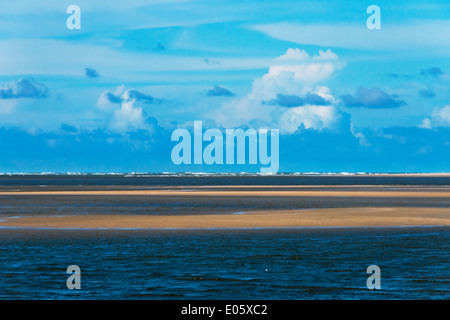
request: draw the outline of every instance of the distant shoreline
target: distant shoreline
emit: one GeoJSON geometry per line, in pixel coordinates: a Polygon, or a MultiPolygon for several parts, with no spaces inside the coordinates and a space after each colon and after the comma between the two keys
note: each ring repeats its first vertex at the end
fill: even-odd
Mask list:
{"type": "Polygon", "coordinates": [[[116,173],[112,172],[111,173],[79,172],[23,172],[25,173],[17,172],[0,172],[0,178],[3,176],[181,176],[185,177],[192,176],[252,176],[264,177],[277,176],[351,176],[362,176],[360,177],[369,176],[409,176],[440,177],[450,177],[450,172],[440,173],[388,173],[382,172],[378,173],[362,172],[286,172],[281,172],[274,174],[266,174],[247,172],[242,172],[238,173],[230,172],[170,172],[155,173],[149,172],[120,172],[116,173]]]}

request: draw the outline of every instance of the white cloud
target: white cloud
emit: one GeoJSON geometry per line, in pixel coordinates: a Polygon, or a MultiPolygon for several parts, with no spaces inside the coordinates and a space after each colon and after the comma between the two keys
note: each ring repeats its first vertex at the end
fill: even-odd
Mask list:
{"type": "MultiPolygon", "coordinates": [[[[350,130],[353,136],[358,139],[360,144],[367,147],[371,145],[364,134],[356,129],[353,123],[351,123],[350,130]]],[[[393,137],[387,137],[386,135],[386,138],[390,139],[393,137]]]]}
{"type": "Polygon", "coordinates": [[[145,122],[145,116],[143,111],[141,107],[134,107],[135,101],[133,100],[123,101],[120,108],[114,112],[114,118],[111,125],[112,129],[121,132],[125,132],[129,130],[138,129],[145,129],[147,126],[145,122]]]}
{"type": "Polygon", "coordinates": [[[286,53],[276,59],[274,65],[271,66],[268,73],[261,78],[263,83],[258,84],[263,90],[270,86],[274,89],[276,85],[282,90],[296,91],[298,93],[304,94],[313,89],[315,84],[326,79],[337,70],[341,69],[342,65],[337,56],[329,50],[325,52],[319,50],[319,55],[311,57],[303,50],[297,49],[288,49],[286,53]]]}
{"type": "Polygon", "coordinates": [[[297,107],[288,109],[285,113],[282,114],[278,122],[279,126],[284,130],[282,131],[289,133],[295,133],[301,124],[307,129],[313,128],[319,130],[330,126],[334,122],[337,117],[337,112],[334,107],[326,106],[320,106],[306,105],[308,106],[297,107]]]}
{"type": "Polygon", "coordinates": [[[130,97],[130,92],[132,89],[125,90],[125,86],[121,85],[113,92],[105,91],[98,97],[97,105],[101,110],[113,112],[113,117],[111,120],[110,126],[112,130],[123,133],[127,131],[139,129],[150,129],[150,127],[146,121],[146,115],[144,111],[141,107],[135,106],[137,100],[130,97]]]}
{"type": "MultiPolygon", "coordinates": [[[[87,66],[95,66],[96,70],[101,70],[102,76],[116,78],[120,76],[121,80],[125,77],[135,80],[136,74],[141,75],[148,73],[167,71],[182,71],[211,70],[212,67],[204,63],[203,57],[189,56],[182,56],[144,52],[123,51],[113,42],[87,43],[72,42],[49,39],[23,39],[17,40],[1,39],[0,44],[0,67],[3,75],[15,75],[19,74],[36,75],[47,74],[77,76],[81,76],[83,68],[87,66]]],[[[264,68],[270,60],[265,58],[251,57],[230,58],[220,58],[221,64],[213,66],[215,70],[242,70],[264,68]]]]}
{"type": "Polygon", "coordinates": [[[441,108],[436,108],[432,111],[431,118],[425,118],[419,126],[419,127],[428,129],[432,129],[434,127],[450,127],[450,105],[447,105],[441,108]]]}
{"type": "Polygon", "coordinates": [[[334,106],[335,100],[331,90],[320,84],[344,66],[337,55],[330,51],[319,51],[319,55],[311,56],[303,50],[297,49],[288,49],[286,53],[274,60],[267,73],[253,82],[252,90],[248,95],[225,103],[218,112],[210,113],[212,118],[226,127],[246,125],[253,123],[273,128],[278,128],[285,133],[294,133],[303,123],[303,127],[320,130],[331,126],[338,116],[338,112],[334,106]],[[304,105],[293,108],[288,108],[267,103],[266,102],[275,98],[278,94],[282,94],[303,96],[310,93],[318,95],[327,101],[329,105],[304,105]]]}
{"type": "Polygon", "coordinates": [[[427,118],[425,118],[419,126],[420,128],[431,129],[432,127],[431,119],[427,118]]]}
{"type": "Polygon", "coordinates": [[[112,102],[110,97],[108,96],[111,95],[111,94],[119,99],[123,99],[122,96],[123,95],[125,90],[125,86],[121,85],[113,92],[107,91],[109,90],[102,92],[102,93],[99,97],[97,103],[97,105],[101,110],[106,111],[115,109],[117,107],[116,103],[112,102]]]}
{"type": "Polygon", "coordinates": [[[436,119],[444,122],[448,124],[450,124],[450,105],[448,105],[440,109],[437,109],[433,110],[432,117],[434,120],[436,119]]]}
{"type": "Polygon", "coordinates": [[[433,125],[440,126],[450,126],[450,105],[448,105],[441,108],[435,108],[432,113],[432,119],[433,125]]]}
{"type": "Polygon", "coordinates": [[[299,44],[317,45],[327,47],[339,47],[355,49],[386,50],[390,51],[395,50],[414,50],[418,51],[443,50],[450,48],[450,39],[441,36],[444,34],[450,34],[450,20],[442,20],[440,21],[416,21],[405,24],[392,25],[387,23],[382,25],[381,30],[370,30],[365,27],[364,21],[360,24],[356,25],[344,24],[332,24],[334,25],[322,24],[308,25],[292,23],[277,23],[257,25],[252,26],[251,29],[263,32],[274,38],[299,44]]]}

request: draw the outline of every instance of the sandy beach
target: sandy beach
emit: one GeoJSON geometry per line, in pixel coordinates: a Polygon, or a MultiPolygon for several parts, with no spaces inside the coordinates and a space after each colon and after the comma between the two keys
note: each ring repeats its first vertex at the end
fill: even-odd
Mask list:
{"type": "Polygon", "coordinates": [[[381,226],[450,225],[450,218],[449,209],[445,208],[339,208],[335,209],[325,209],[288,211],[242,212],[234,214],[208,215],[161,216],[125,215],[52,216],[35,216],[4,218],[0,222],[0,227],[39,228],[269,228],[302,227],[370,227],[381,226]]]}

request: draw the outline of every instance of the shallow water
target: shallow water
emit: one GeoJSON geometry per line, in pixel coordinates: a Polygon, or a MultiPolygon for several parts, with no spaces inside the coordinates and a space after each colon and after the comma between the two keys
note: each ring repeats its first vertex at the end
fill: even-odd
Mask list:
{"type": "MultiPolygon", "coordinates": [[[[313,197],[249,196],[244,197],[234,196],[152,196],[126,195],[105,196],[97,195],[70,196],[58,195],[37,196],[33,195],[0,195],[0,218],[7,216],[38,215],[133,214],[156,215],[230,213],[255,210],[286,210],[324,208],[359,207],[450,207],[450,197],[329,197],[325,196],[313,197]]],[[[298,190],[347,191],[351,190],[364,191],[421,191],[426,192],[447,191],[450,184],[450,177],[446,176],[435,177],[417,176],[308,176],[288,175],[266,176],[201,176],[125,175],[1,175],[0,179],[0,191],[22,190],[26,191],[77,190],[104,190],[161,189],[199,187],[208,190],[236,190],[232,186],[249,186],[246,190],[262,190],[257,186],[271,186],[271,190],[298,190]],[[329,185],[326,187],[320,187],[316,185],[329,185]]]]}
{"type": "Polygon", "coordinates": [[[87,215],[91,214],[158,215],[203,214],[212,214],[231,213],[255,210],[293,210],[327,208],[360,207],[431,207],[450,208],[450,198],[432,197],[428,198],[422,197],[328,197],[324,196],[314,197],[247,196],[243,197],[237,196],[132,196],[86,196],[75,195],[67,196],[45,195],[37,196],[25,195],[0,195],[0,219],[9,216],[40,215],[87,215]]]}
{"type": "Polygon", "coordinates": [[[392,227],[388,228],[324,228],[244,230],[34,230],[0,229],[0,299],[450,299],[450,227],[392,227]],[[366,286],[366,268],[373,263],[381,268],[381,290],[369,290],[366,286]],[[66,286],[66,267],[74,264],[81,268],[81,290],[68,290],[66,286]]]}
{"type": "MultiPolygon", "coordinates": [[[[391,228],[327,228],[216,230],[68,230],[0,229],[0,299],[450,299],[450,227],[395,227],[391,228]],[[68,265],[78,265],[81,269],[82,290],[68,290],[66,285],[68,265]],[[369,265],[378,265],[381,269],[381,290],[368,290],[366,284],[368,276],[366,270],[369,265]]],[[[29,215],[150,214],[209,214],[213,213],[236,214],[252,210],[271,209],[300,209],[346,207],[439,207],[450,208],[450,198],[346,197],[264,197],[198,196],[192,197],[132,196],[35,196],[1,195],[0,200],[0,218],[29,215]]],[[[270,185],[280,189],[282,185],[302,185],[314,190],[317,185],[335,185],[343,190],[351,185],[361,185],[360,190],[375,190],[381,188],[428,191],[433,192],[450,185],[450,177],[334,176],[207,176],[201,177],[144,175],[18,176],[0,176],[0,190],[83,190],[164,188],[178,186],[270,185]]]]}

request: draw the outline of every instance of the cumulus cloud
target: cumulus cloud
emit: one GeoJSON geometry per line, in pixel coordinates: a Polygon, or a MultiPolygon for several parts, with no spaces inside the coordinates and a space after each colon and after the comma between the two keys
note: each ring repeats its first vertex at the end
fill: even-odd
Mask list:
{"type": "Polygon", "coordinates": [[[228,97],[235,96],[235,94],[226,88],[219,86],[214,86],[214,88],[213,89],[209,89],[206,93],[207,96],[223,96],[228,97]]]}
{"type": "Polygon", "coordinates": [[[124,132],[130,130],[137,129],[141,129],[145,128],[145,115],[143,109],[139,107],[134,107],[134,101],[126,101],[122,102],[120,109],[116,110],[114,113],[114,118],[112,122],[112,128],[118,131],[122,131],[124,132]]]}
{"type": "Polygon", "coordinates": [[[441,108],[436,108],[432,111],[431,118],[425,118],[419,126],[420,128],[424,128],[429,129],[440,127],[450,127],[450,105],[447,105],[441,108]]]}
{"type": "Polygon", "coordinates": [[[239,126],[255,123],[261,126],[279,128],[282,133],[293,133],[301,127],[320,130],[330,126],[337,118],[337,112],[334,105],[335,100],[331,90],[321,84],[344,66],[337,55],[330,51],[319,51],[319,55],[311,56],[305,51],[298,49],[288,49],[286,53],[275,59],[269,68],[268,72],[261,77],[254,80],[251,92],[244,96],[223,104],[220,110],[215,110],[211,116],[218,122],[225,126],[239,126]]]}
{"type": "Polygon", "coordinates": [[[125,90],[124,86],[119,86],[114,92],[108,91],[104,91],[100,96],[97,102],[97,104],[100,108],[105,109],[111,108],[111,104],[121,104],[125,102],[129,102],[131,101],[144,103],[149,104],[159,103],[160,99],[155,98],[152,96],[143,93],[137,90],[131,89],[125,90]]]}
{"type": "Polygon", "coordinates": [[[98,72],[94,69],[90,68],[85,68],[85,76],[89,78],[98,78],[100,76],[98,72]]]}
{"type": "Polygon", "coordinates": [[[124,94],[124,100],[133,100],[144,103],[148,104],[152,104],[160,101],[158,100],[160,99],[155,99],[155,98],[149,95],[143,93],[136,90],[130,89],[132,90],[127,90],[124,94]]]}
{"type": "Polygon", "coordinates": [[[309,93],[304,97],[300,97],[296,95],[290,94],[277,94],[275,99],[270,100],[266,102],[263,101],[264,104],[273,105],[277,105],[285,107],[295,107],[305,105],[316,105],[323,106],[331,104],[322,97],[317,94],[309,93]]]}
{"type": "Polygon", "coordinates": [[[366,146],[367,147],[371,145],[368,140],[366,136],[363,132],[358,131],[353,124],[352,122],[350,125],[350,131],[353,136],[359,140],[360,145],[366,146]]]}
{"type": "Polygon", "coordinates": [[[275,99],[272,99],[266,102],[266,101],[261,102],[264,104],[271,105],[278,105],[286,107],[295,107],[304,105],[304,99],[296,95],[292,94],[277,94],[275,99]]]}
{"type": "Polygon", "coordinates": [[[316,84],[328,78],[337,70],[341,69],[343,65],[339,60],[337,55],[329,50],[325,51],[319,51],[319,55],[311,57],[306,51],[298,49],[288,49],[286,53],[276,59],[273,65],[269,68],[269,72],[256,81],[261,83],[261,85],[270,88],[275,88],[280,85],[280,93],[290,92],[286,89],[292,88],[291,92],[295,94],[299,92],[305,94],[313,89],[316,84]],[[301,90],[298,89],[300,85],[301,90]]]}
{"type": "Polygon", "coordinates": [[[123,98],[119,95],[115,94],[111,92],[106,91],[103,96],[105,100],[111,103],[119,103],[119,104],[123,102],[123,98]]]}
{"type": "Polygon", "coordinates": [[[0,88],[0,99],[11,99],[30,98],[35,99],[46,98],[50,96],[49,89],[44,85],[37,82],[31,78],[22,78],[17,81],[10,82],[1,87],[0,88]]]}
{"type": "MultiPolygon", "coordinates": [[[[441,108],[435,108],[432,113],[431,116],[431,120],[429,120],[430,125],[429,126],[429,130],[433,127],[450,127],[450,105],[448,105],[441,108]]],[[[427,119],[423,120],[426,121],[427,119]]]]}
{"type": "Polygon", "coordinates": [[[450,105],[448,105],[440,109],[435,109],[432,114],[432,118],[436,120],[439,120],[446,123],[448,125],[450,125],[450,105]]]}
{"type": "Polygon", "coordinates": [[[374,109],[383,108],[395,108],[406,105],[408,104],[405,101],[396,99],[392,96],[377,88],[372,88],[370,89],[363,87],[358,88],[355,96],[349,95],[345,95],[341,96],[344,102],[347,107],[355,107],[376,108],[374,109]]]}
{"type": "Polygon", "coordinates": [[[121,104],[123,100],[122,96],[124,93],[125,89],[124,85],[120,86],[113,92],[107,90],[107,91],[102,92],[98,99],[97,104],[99,108],[104,110],[116,108],[116,104],[121,104]]]}
{"type": "Polygon", "coordinates": [[[422,123],[417,127],[427,129],[432,129],[432,125],[431,120],[432,119],[427,118],[423,119],[422,123]]]}
{"type": "Polygon", "coordinates": [[[308,106],[301,107],[291,108],[282,114],[279,119],[278,122],[279,127],[286,133],[293,133],[297,131],[301,126],[306,129],[311,129],[309,128],[320,130],[331,126],[332,123],[337,119],[338,115],[336,108],[326,106],[322,106],[306,105],[308,106]]]}
{"type": "Polygon", "coordinates": [[[136,130],[150,130],[153,126],[147,121],[148,117],[142,107],[138,106],[137,103],[152,104],[160,102],[160,100],[134,89],[125,90],[125,86],[119,86],[114,92],[108,91],[104,91],[99,98],[97,104],[100,109],[107,111],[113,111],[113,118],[111,121],[111,128],[118,132],[124,132],[136,130]]]}

